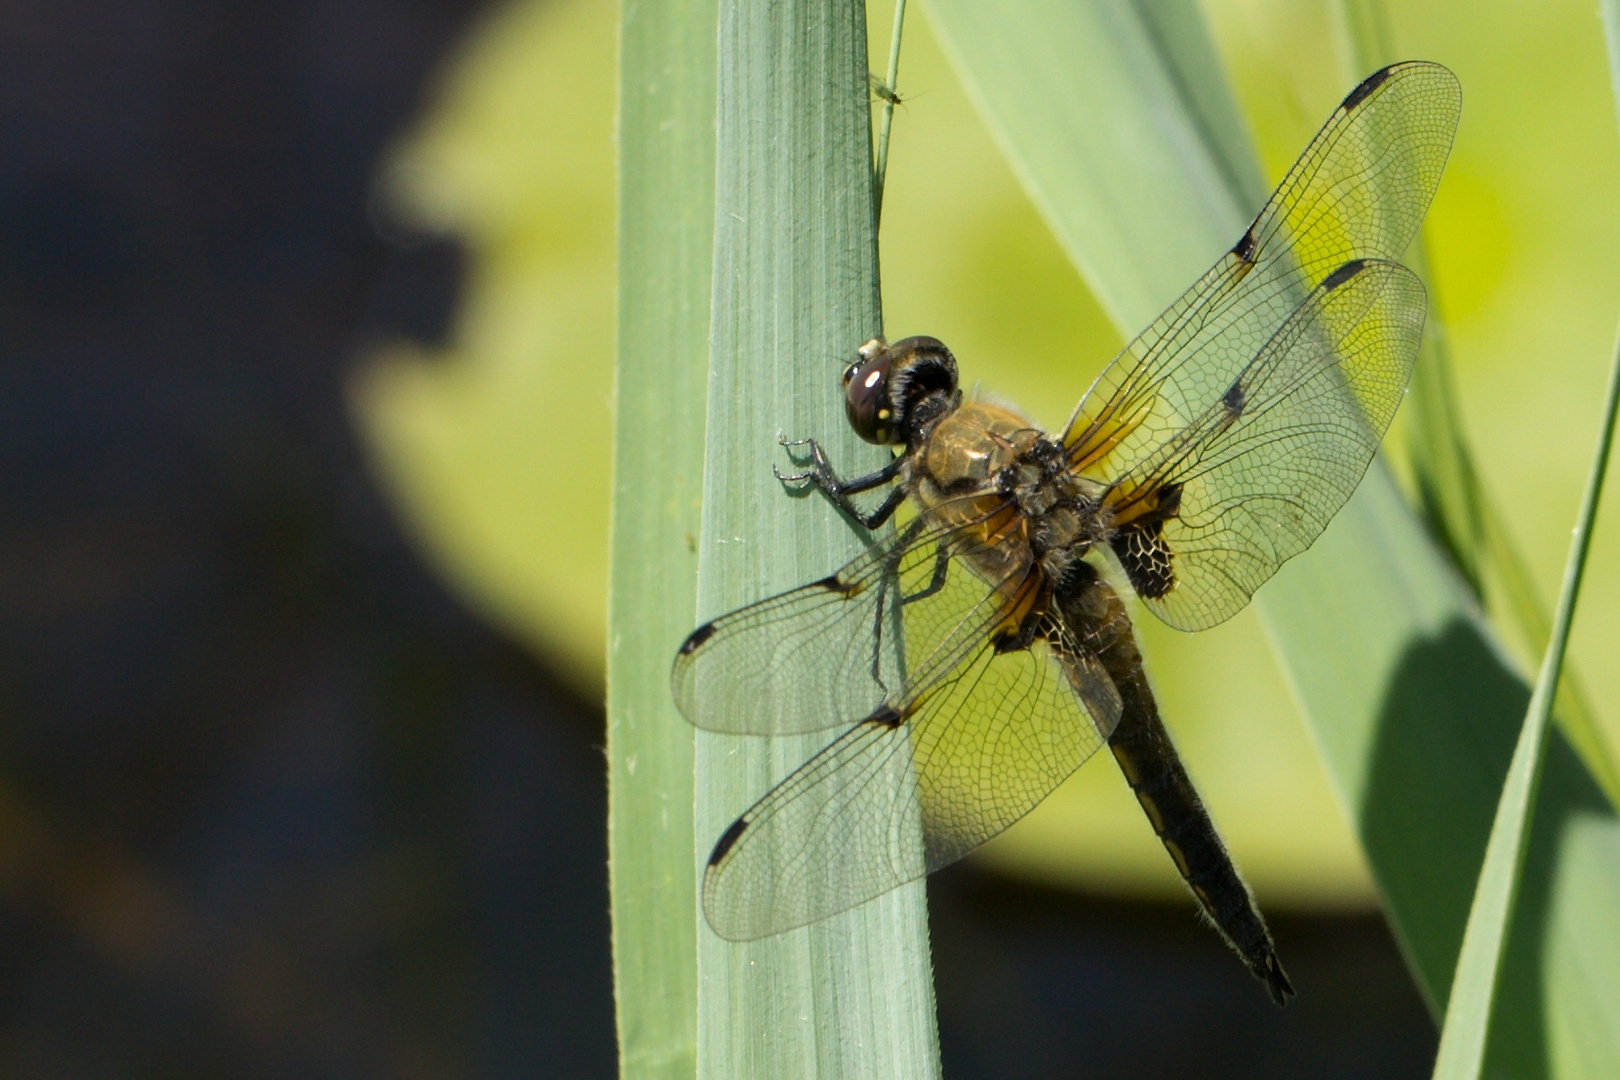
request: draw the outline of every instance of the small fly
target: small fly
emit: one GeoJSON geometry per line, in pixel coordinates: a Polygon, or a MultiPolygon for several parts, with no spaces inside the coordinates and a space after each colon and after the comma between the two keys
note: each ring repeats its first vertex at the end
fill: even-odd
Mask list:
{"type": "Polygon", "coordinates": [[[1003,404],[963,399],[954,355],[933,337],[867,341],[842,376],[848,419],[862,439],[899,450],[890,465],[867,476],[842,480],[815,441],[805,440],[805,471],[782,479],[814,486],[869,530],[895,518],[897,529],[835,574],[712,620],[690,634],[675,659],[672,690],[682,714],[703,730],[764,736],[847,729],[734,822],[717,840],[704,877],[704,915],[721,937],[749,940],[801,926],[857,905],[954,861],[1019,820],[1105,743],[1198,905],[1279,1005],[1294,993],[1263,917],[1226,850],[1161,721],[1124,604],[1108,581],[1122,576],[1149,610],[1176,629],[1201,630],[1231,618],[1282,564],[1312,543],[1360,482],[1404,393],[1422,336],[1427,300],[1417,276],[1396,262],[1415,235],[1440,180],[1460,115],[1460,84],[1442,65],[1409,61],[1374,72],[1343,100],[1234,247],[1106,367],[1055,438],[1003,404]],[[888,489],[866,512],[852,497],[888,489]]]}

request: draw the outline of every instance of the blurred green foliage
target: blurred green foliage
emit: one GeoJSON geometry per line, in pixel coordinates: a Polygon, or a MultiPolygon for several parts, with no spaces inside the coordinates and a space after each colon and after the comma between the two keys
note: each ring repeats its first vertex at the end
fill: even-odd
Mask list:
{"type": "Polygon", "coordinates": [[[354,382],[355,409],[382,478],[429,557],[470,604],[535,647],[574,688],[592,700],[600,697],[604,647],[614,310],[614,225],[615,5],[605,0],[522,1],[495,9],[442,78],[436,101],[378,181],[390,212],[421,232],[457,235],[470,253],[451,345],[439,356],[400,344],[383,348],[354,382]]]}
{"type": "MultiPolygon", "coordinates": [[[[599,694],[604,630],[613,302],[613,74],[615,6],[606,0],[514,0],[468,42],[421,126],[402,144],[384,187],[408,221],[464,239],[471,268],[452,343],[440,356],[397,345],[380,349],[355,382],[356,411],[380,472],[425,549],[469,602],[534,646],[581,692],[599,694]]],[[[1620,159],[1597,16],[1587,5],[1565,0],[1533,7],[1482,10],[1457,2],[1408,4],[1393,13],[1398,53],[1445,62],[1464,82],[1464,125],[1428,226],[1431,260],[1477,462],[1550,606],[1595,426],[1620,289],[1620,159]]],[[[1055,426],[1121,342],[1020,189],[930,35],[926,17],[909,19],[881,233],[886,324],[892,337],[925,331],[951,343],[970,382],[1018,403],[1041,423],[1055,426]]],[[[1239,860],[1266,905],[1359,906],[1373,902],[1368,877],[1255,617],[1251,612],[1201,635],[1178,635],[1143,614],[1139,622],[1164,711],[1239,860]]],[[[1270,179],[1280,175],[1354,80],[1326,1],[1222,0],[1204,5],[1270,179]]],[[[1096,889],[1180,894],[1179,884],[1127,790],[1109,768],[1088,767],[981,856],[1007,869],[1096,889]]],[[[1611,744],[1620,747],[1620,666],[1609,662],[1620,636],[1620,527],[1601,516],[1571,652],[1611,744]]],[[[870,13],[874,70],[883,67],[891,8],[877,3],[870,13]]],[[[1400,419],[1387,445],[1400,457],[1400,419]]]]}

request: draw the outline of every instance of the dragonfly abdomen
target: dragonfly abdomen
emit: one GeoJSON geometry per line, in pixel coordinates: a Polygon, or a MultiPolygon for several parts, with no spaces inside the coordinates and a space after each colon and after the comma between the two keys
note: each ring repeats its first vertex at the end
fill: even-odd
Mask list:
{"type": "Polygon", "coordinates": [[[1160,719],[1139,661],[1133,674],[1112,673],[1121,695],[1123,713],[1109,741],[1113,754],[1154,829],[1206,915],[1280,1005],[1295,992],[1278,960],[1273,939],[1247,886],[1225,848],[1160,719]]]}
{"type": "Polygon", "coordinates": [[[1238,872],[1185,769],[1160,718],[1124,605],[1088,564],[1081,563],[1057,601],[1059,611],[1086,647],[1094,652],[1119,692],[1121,715],[1109,738],[1109,746],[1150,822],[1202,910],[1279,1005],[1295,993],[1276,955],[1274,942],[1249,889],[1238,872]]]}

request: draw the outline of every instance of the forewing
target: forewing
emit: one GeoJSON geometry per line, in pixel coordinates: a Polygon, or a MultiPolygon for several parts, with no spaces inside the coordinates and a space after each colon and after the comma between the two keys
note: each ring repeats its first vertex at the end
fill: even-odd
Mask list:
{"type": "Polygon", "coordinates": [[[884,713],[868,718],[784,780],[728,829],[716,846],[705,875],[704,910],[710,924],[723,938],[753,939],[803,925],[857,905],[956,860],[1027,813],[1104,743],[1119,717],[1119,695],[1095,658],[1060,640],[1037,640],[1030,649],[1000,653],[986,643],[899,714],[884,713]]]}
{"type": "Polygon", "coordinates": [[[1343,102],[1298,159],[1238,244],[1118,355],[1083,398],[1063,438],[1076,469],[1105,482],[1113,480],[1211,407],[1305,298],[1335,269],[1357,259],[1397,260],[1413,239],[1438,185],[1460,115],[1460,87],[1454,75],[1437,63],[1409,62],[1385,68],[1366,79],[1343,102]]]}
{"type": "Polygon", "coordinates": [[[982,545],[985,522],[1006,514],[998,500],[979,497],[948,502],[916,517],[831,576],[731,612],[695,630],[678,651],[671,686],[679,710],[695,727],[720,733],[764,735],[801,734],[851,725],[888,702],[899,709],[914,696],[914,688],[942,676],[1014,614],[1009,603],[1028,571],[1027,560],[1013,559],[990,578],[969,568],[962,555],[982,545]]]}
{"type": "Polygon", "coordinates": [[[1419,347],[1425,315],[1425,291],[1414,273],[1393,262],[1350,263],[1316,290],[1209,409],[1118,482],[1121,509],[1128,511],[1133,494],[1178,490],[1179,503],[1172,517],[1128,528],[1115,545],[1137,590],[1154,613],[1175,628],[1202,629],[1234,615],[1283,562],[1309,547],[1348,498],[1364,474],[1403,395],[1419,347]],[[1170,586],[1163,593],[1140,580],[1127,552],[1156,543],[1169,558],[1170,586]],[[1158,538],[1134,535],[1132,529],[1158,530],[1158,538]]]}

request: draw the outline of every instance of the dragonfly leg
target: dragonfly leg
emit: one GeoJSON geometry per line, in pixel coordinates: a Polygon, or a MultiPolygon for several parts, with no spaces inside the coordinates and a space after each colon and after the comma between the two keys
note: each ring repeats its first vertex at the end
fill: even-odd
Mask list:
{"type": "MultiPolygon", "coordinates": [[[[892,582],[898,587],[898,570],[900,562],[910,545],[921,532],[925,522],[919,517],[907,525],[898,538],[879,578],[878,596],[874,611],[874,624],[871,674],[874,681],[887,692],[887,685],[882,672],[884,621],[890,615],[886,607],[887,594],[892,582]]],[[[948,558],[942,546],[938,553],[932,582],[923,592],[909,597],[901,596],[901,605],[939,590],[943,585],[948,565],[948,558]]]]}
{"type": "Polygon", "coordinates": [[[930,582],[919,591],[902,597],[901,604],[908,604],[921,600],[936,594],[944,587],[948,573],[950,554],[943,542],[937,547],[934,568],[930,582]]]}
{"type": "Polygon", "coordinates": [[[869,530],[877,528],[889,519],[904,499],[904,488],[895,488],[871,513],[863,513],[849,496],[881,486],[894,480],[903,468],[904,457],[897,457],[881,469],[862,476],[846,480],[839,477],[827,459],[819,443],[815,439],[789,440],[778,438],[783,447],[806,446],[810,447],[810,463],[805,471],[793,474],[784,474],[773,464],[773,472],[780,481],[787,484],[799,483],[812,485],[820,490],[844,513],[869,530]]]}
{"type": "Polygon", "coordinates": [[[872,638],[871,676],[875,684],[882,688],[887,697],[888,688],[882,672],[883,638],[884,622],[886,615],[886,598],[889,587],[889,573],[885,572],[880,578],[877,601],[873,613],[874,627],[872,638]]]}

